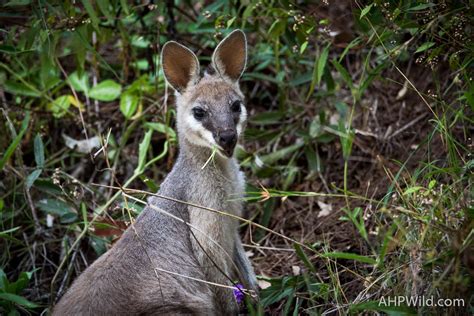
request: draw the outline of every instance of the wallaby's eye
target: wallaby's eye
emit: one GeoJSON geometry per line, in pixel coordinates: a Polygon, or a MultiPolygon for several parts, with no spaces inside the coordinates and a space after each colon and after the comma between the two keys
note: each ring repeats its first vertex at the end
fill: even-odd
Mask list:
{"type": "Polygon", "coordinates": [[[234,112],[241,112],[241,101],[237,100],[238,101],[234,101],[231,106],[231,110],[234,112]]]}
{"type": "Polygon", "coordinates": [[[205,117],[206,113],[206,112],[203,108],[197,107],[196,107],[192,109],[193,114],[195,119],[197,120],[201,120],[205,117]]]}

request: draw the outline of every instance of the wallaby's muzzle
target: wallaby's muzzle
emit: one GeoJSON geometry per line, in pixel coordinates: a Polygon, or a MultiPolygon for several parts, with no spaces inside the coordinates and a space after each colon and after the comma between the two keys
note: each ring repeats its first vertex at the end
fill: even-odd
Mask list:
{"type": "Polygon", "coordinates": [[[218,132],[216,136],[215,135],[215,140],[220,147],[222,147],[222,148],[224,152],[228,157],[232,157],[237,141],[237,134],[235,130],[223,130],[225,131],[218,132]]]}

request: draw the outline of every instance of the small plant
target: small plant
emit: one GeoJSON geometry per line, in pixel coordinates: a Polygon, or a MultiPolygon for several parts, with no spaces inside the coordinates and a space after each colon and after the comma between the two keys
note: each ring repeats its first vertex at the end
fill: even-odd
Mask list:
{"type": "Polygon", "coordinates": [[[40,306],[30,301],[21,295],[24,289],[27,288],[29,282],[34,272],[21,272],[17,280],[13,282],[9,282],[5,273],[3,269],[0,269],[0,312],[4,315],[12,316],[16,315],[20,315],[20,311],[32,311],[40,306]]]}

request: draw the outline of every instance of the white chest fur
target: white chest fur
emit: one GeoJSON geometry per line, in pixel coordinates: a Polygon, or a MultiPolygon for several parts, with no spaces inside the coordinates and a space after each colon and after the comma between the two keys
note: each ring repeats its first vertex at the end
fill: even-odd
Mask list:
{"type": "Polygon", "coordinates": [[[195,207],[189,207],[190,222],[193,227],[190,239],[199,262],[204,269],[210,281],[223,284],[230,284],[224,273],[228,276],[232,275],[233,267],[233,259],[239,221],[223,213],[242,217],[242,200],[245,182],[243,173],[238,168],[237,163],[233,160],[228,160],[223,164],[206,166],[207,170],[202,170],[202,176],[200,180],[195,182],[188,193],[188,201],[219,211],[215,212],[195,207]],[[206,183],[213,183],[207,186],[206,183]]]}

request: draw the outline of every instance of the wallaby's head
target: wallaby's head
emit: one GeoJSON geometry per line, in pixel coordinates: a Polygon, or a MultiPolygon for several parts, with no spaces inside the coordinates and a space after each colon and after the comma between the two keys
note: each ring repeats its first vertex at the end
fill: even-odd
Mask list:
{"type": "Polygon", "coordinates": [[[180,142],[186,141],[190,145],[212,148],[217,148],[220,153],[228,157],[232,156],[237,142],[245,124],[247,113],[244,104],[244,97],[240,90],[238,82],[246,66],[247,54],[247,46],[245,34],[239,30],[235,30],[219,43],[212,56],[212,72],[207,72],[201,77],[199,63],[195,54],[183,45],[173,41],[167,42],[162,48],[162,65],[165,77],[168,82],[176,91],[177,107],[177,125],[180,142]]]}

